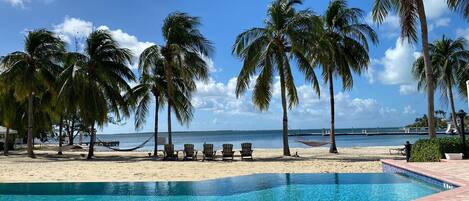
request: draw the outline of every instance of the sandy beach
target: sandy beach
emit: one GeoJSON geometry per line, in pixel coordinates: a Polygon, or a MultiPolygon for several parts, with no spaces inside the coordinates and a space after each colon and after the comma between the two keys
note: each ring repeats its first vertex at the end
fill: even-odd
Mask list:
{"type": "Polygon", "coordinates": [[[254,160],[241,161],[237,156],[233,162],[221,161],[161,161],[148,157],[147,152],[97,152],[95,159],[88,161],[82,156],[86,152],[65,152],[63,156],[58,156],[55,151],[41,150],[36,151],[37,159],[27,158],[24,153],[13,152],[9,157],[0,156],[0,181],[5,183],[14,182],[107,182],[115,181],[119,182],[130,181],[187,181],[202,180],[261,173],[365,173],[382,172],[379,159],[388,158],[401,158],[403,156],[389,155],[389,147],[339,148],[340,154],[329,154],[326,147],[322,148],[299,148],[291,149],[293,154],[297,152],[301,157],[281,157],[282,149],[266,149],[254,151],[254,160]]]}

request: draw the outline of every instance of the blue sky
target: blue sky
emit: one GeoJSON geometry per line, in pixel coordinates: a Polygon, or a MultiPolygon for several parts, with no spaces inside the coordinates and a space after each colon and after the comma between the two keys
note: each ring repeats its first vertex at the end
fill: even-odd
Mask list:
{"type": "MultiPolygon", "coordinates": [[[[27,30],[42,28],[53,30],[67,41],[72,43],[73,39],[83,37],[93,29],[108,29],[123,46],[131,49],[137,54],[150,45],[162,43],[161,26],[164,18],[171,12],[182,11],[201,18],[202,24],[200,28],[203,34],[214,43],[216,52],[208,61],[211,65],[210,80],[206,83],[198,82],[198,91],[192,100],[196,110],[192,123],[188,126],[173,125],[174,130],[277,129],[281,128],[281,109],[278,89],[275,93],[270,109],[266,112],[260,112],[252,106],[250,93],[237,99],[234,95],[234,82],[241,66],[240,61],[231,55],[231,48],[237,34],[249,28],[262,25],[270,0],[234,0],[230,1],[210,0],[187,1],[181,0],[159,0],[155,1],[145,0],[136,1],[94,0],[69,1],[64,0],[0,0],[0,56],[13,51],[22,50],[24,35],[27,30]]],[[[368,127],[403,126],[426,112],[426,99],[424,94],[416,91],[416,86],[410,75],[410,66],[420,51],[420,45],[414,47],[406,43],[399,43],[399,20],[393,13],[382,26],[375,27],[380,36],[380,44],[371,48],[370,55],[372,59],[368,72],[360,76],[356,75],[354,88],[350,91],[343,91],[338,80],[335,89],[337,127],[368,127]]],[[[320,128],[327,128],[329,121],[329,110],[327,88],[323,85],[321,98],[317,97],[299,72],[295,71],[295,79],[300,97],[300,104],[290,112],[289,121],[291,129],[320,128]]],[[[446,8],[445,0],[425,0],[430,27],[430,41],[439,38],[444,34],[450,37],[465,37],[469,40],[469,25],[457,15],[452,13],[446,8]]],[[[100,132],[107,133],[119,133],[134,132],[133,117],[118,125],[108,125],[100,132]]],[[[307,0],[298,8],[309,8],[321,15],[328,4],[329,0],[307,0]]],[[[372,0],[351,0],[348,5],[360,8],[366,12],[365,21],[372,23],[369,16],[372,0]]],[[[140,132],[153,130],[154,106],[151,106],[147,124],[140,132]]],[[[160,111],[160,130],[166,131],[166,111],[160,111]]],[[[458,97],[455,107],[467,109],[465,99],[458,97]]],[[[441,104],[437,95],[437,109],[448,110],[446,104],[441,104]]],[[[275,85],[277,89],[279,85],[277,80],[275,85]]],[[[69,48],[76,48],[72,44],[69,48]]]]}

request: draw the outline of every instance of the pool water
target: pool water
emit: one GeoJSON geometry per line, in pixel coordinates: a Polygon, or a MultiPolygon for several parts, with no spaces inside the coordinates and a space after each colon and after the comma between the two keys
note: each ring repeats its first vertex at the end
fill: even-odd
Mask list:
{"type": "Polygon", "coordinates": [[[41,183],[19,184],[0,184],[0,201],[17,201],[36,200],[53,201],[64,200],[71,201],[75,200],[86,201],[159,201],[173,200],[178,201],[201,200],[226,201],[231,200],[235,201],[254,200],[289,200],[293,201],[314,200],[377,200],[381,201],[392,200],[397,200],[401,201],[412,200],[443,191],[443,188],[421,182],[399,174],[371,173],[369,174],[261,174],[193,182],[136,182],[132,183],[126,182],[104,183],[41,183]]]}

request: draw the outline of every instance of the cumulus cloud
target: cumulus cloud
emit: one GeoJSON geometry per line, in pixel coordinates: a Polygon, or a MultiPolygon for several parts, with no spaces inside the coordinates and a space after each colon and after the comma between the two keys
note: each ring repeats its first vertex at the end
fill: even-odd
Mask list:
{"type": "MultiPolygon", "coordinates": [[[[228,116],[235,118],[254,118],[271,119],[273,121],[278,121],[282,114],[281,102],[280,97],[279,81],[278,77],[273,84],[273,94],[269,110],[265,112],[261,112],[255,108],[250,97],[252,96],[251,89],[244,95],[236,98],[235,91],[237,77],[233,77],[225,83],[216,81],[211,79],[207,82],[197,82],[197,91],[192,101],[197,110],[202,111],[210,111],[217,117],[222,118],[228,116]]],[[[349,94],[344,92],[339,92],[334,95],[336,105],[336,117],[338,122],[344,123],[344,125],[353,125],[354,122],[369,122],[378,119],[388,119],[388,117],[404,114],[403,111],[381,105],[376,99],[353,97],[349,94]]],[[[325,93],[319,98],[310,85],[302,84],[297,87],[300,104],[293,108],[289,113],[290,121],[292,124],[303,125],[309,122],[321,122],[321,125],[327,125],[330,107],[329,104],[329,96],[325,93]]],[[[321,91],[328,91],[324,87],[321,91]]]]}
{"type": "Polygon", "coordinates": [[[448,12],[449,10],[447,5],[446,0],[424,0],[424,4],[427,18],[431,20],[434,20],[442,16],[448,12]]]}
{"type": "Polygon", "coordinates": [[[406,95],[413,94],[417,92],[418,92],[418,90],[416,84],[402,84],[404,85],[400,85],[399,89],[399,93],[402,95],[406,95]]]}
{"type": "Polygon", "coordinates": [[[387,49],[385,53],[384,57],[379,60],[379,64],[380,64],[384,67],[384,71],[380,72],[379,76],[382,83],[387,84],[407,84],[413,81],[411,73],[411,69],[414,62],[420,55],[420,53],[415,51],[415,47],[405,41],[398,39],[395,44],[395,47],[387,49]]]}
{"type": "Polygon", "coordinates": [[[147,42],[139,41],[137,37],[129,34],[120,29],[112,29],[107,26],[103,25],[95,27],[92,22],[80,19],[67,16],[61,24],[55,25],[53,30],[64,40],[69,43],[73,43],[77,38],[79,42],[84,38],[88,36],[93,30],[108,30],[112,36],[122,47],[130,49],[134,53],[135,57],[134,59],[136,60],[143,50],[148,47],[155,44],[151,42],[147,42]]]}
{"type": "Polygon", "coordinates": [[[30,0],[2,0],[2,1],[7,3],[14,7],[25,8],[26,3],[30,2],[28,1],[30,0]]]}

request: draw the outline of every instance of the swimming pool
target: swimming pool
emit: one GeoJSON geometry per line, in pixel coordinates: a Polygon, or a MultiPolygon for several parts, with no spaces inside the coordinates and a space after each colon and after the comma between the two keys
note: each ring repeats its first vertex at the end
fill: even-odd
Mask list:
{"type": "Polygon", "coordinates": [[[58,200],[103,201],[152,201],[173,200],[177,201],[196,200],[212,200],[223,201],[234,200],[238,201],[251,200],[291,200],[295,201],[312,200],[377,200],[381,201],[390,200],[412,200],[443,191],[441,187],[421,182],[399,174],[377,173],[367,174],[260,174],[193,182],[126,182],[104,183],[36,183],[0,184],[0,201],[13,201],[40,200],[54,201],[58,200]]]}

